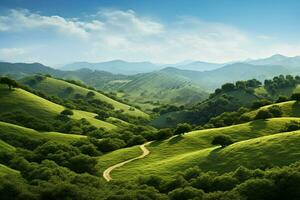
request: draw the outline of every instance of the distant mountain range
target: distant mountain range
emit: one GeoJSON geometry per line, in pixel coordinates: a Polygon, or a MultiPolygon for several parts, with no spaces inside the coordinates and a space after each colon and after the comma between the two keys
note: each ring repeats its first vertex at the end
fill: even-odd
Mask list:
{"type": "Polygon", "coordinates": [[[64,66],[59,69],[64,70],[76,70],[84,68],[101,71],[106,71],[114,74],[118,74],[131,75],[141,73],[146,73],[160,70],[167,67],[174,67],[178,69],[185,70],[199,71],[201,72],[214,70],[228,65],[239,63],[251,64],[253,65],[281,66],[291,68],[295,68],[300,67],[300,56],[290,57],[285,56],[277,54],[270,57],[261,59],[241,61],[240,62],[220,63],[214,63],[199,61],[190,61],[174,64],[156,64],[149,62],[129,62],[121,60],[114,60],[106,62],[91,63],[87,62],[75,62],[64,66]]]}
{"type": "Polygon", "coordinates": [[[160,70],[166,67],[176,67],[176,68],[185,70],[206,71],[216,69],[221,67],[226,64],[220,64],[198,61],[193,61],[175,64],[156,64],[149,62],[129,62],[121,60],[111,60],[113,61],[95,63],[83,62],[75,62],[64,66],[59,69],[64,70],[76,70],[84,68],[101,71],[105,71],[116,74],[120,74],[131,75],[141,73],[146,73],[154,71],[160,70]]]}
{"type": "Polygon", "coordinates": [[[261,59],[253,60],[248,61],[247,63],[257,65],[278,65],[288,67],[295,67],[293,68],[299,67],[300,69],[300,56],[290,57],[285,56],[278,54],[277,54],[270,57],[261,59]]]}
{"type": "MultiPolygon", "coordinates": [[[[158,65],[146,62],[132,63],[118,60],[104,63],[100,63],[93,65],[89,65],[85,63],[78,64],[72,71],[66,71],[45,66],[39,63],[33,63],[29,64],[23,63],[14,63],[0,62],[0,75],[8,75],[18,79],[30,75],[37,73],[49,74],[56,77],[67,79],[79,80],[87,84],[102,90],[109,91],[124,91],[127,95],[123,97],[135,102],[138,101],[141,95],[143,100],[148,99],[153,102],[156,99],[162,102],[171,104],[175,102],[182,104],[192,104],[207,97],[207,92],[211,92],[218,87],[227,82],[234,82],[238,80],[246,80],[255,78],[262,81],[269,78],[282,74],[300,75],[300,57],[288,57],[280,55],[275,55],[268,58],[256,60],[248,60],[243,62],[221,65],[223,64],[217,64],[201,62],[193,62],[183,63],[173,66],[167,66],[158,65]],[[204,69],[202,70],[192,70],[190,69],[204,69]],[[81,68],[85,66],[85,70],[81,68]]],[[[61,68],[71,70],[72,66],[61,68]]]]}

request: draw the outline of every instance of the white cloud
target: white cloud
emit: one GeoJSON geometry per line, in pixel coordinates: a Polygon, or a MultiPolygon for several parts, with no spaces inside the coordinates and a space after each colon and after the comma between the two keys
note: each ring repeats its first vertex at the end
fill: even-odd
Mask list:
{"type": "Polygon", "coordinates": [[[220,23],[210,22],[191,17],[182,17],[175,19],[170,23],[165,23],[145,17],[140,16],[132,10],[125,11],[119,10],[101,10],[92,17],[85,19],[64,18],[60,16],[46,16],[26,10],[10,10],[8,14],[0,16],[0,33],[5,34],[21,34],[28,45],[39,46],[38,50],[32,50],[31,53],[23,53],[16,51],[21,46],[12,40],[10,46],[16,45],[15,50],[0,50],[0,59],[13,58],[19,58],[19,61],[28,57],[32,60],[42,61],[48,64],[70,62],[77,60],[97,61],[115,59],[121,59],[135,61],[143,61],[147,60],[157,62],[172,63],[188,59],[197,60],[202,60],[216,62],[222,62],[234,60],[239,60],[251,57],[262,57],[270,54],[270,52],[286,54],[288,55],[293,54],[300,53],[299,49],[296,44],[292,45],[280,42],[270,44],[263,41],[270,42],[271,36],[261,35],[253,36],[233,26],[220,23]],[[46,31],[46,35],[44,40],[36,40],[30,36],[33,31],[46,31]]]}
{"type": "Polygon", "coordinates": [[[5,59],[10,60],[8,59],[16,58],[16,57],[24,55],[26,52],[26,50],[22,48],[0,48],[0,55],[1,59],[5,59]]]}

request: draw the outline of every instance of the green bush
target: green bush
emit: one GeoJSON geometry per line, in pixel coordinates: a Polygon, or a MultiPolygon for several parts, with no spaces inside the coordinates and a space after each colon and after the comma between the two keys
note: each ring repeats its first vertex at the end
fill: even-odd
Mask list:
{"type": "Polygon", "coordinates": [[[218,135],[214,137],[212,141],[212,145],[222,145],[220,146],[225,147],[233,143],[233,141],[231,137],[227,135],[225,135],[221,134],[223,135],[218,135]]]}

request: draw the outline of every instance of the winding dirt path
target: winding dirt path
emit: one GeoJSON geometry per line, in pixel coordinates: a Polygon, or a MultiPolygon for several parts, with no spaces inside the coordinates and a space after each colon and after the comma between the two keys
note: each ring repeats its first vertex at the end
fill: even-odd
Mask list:
{"type": "Polygon", "coordinates": [[[126,164],[135,160],[141,159],[148,155],[150,152],[145,146],[151,143],[152,142],[148,142],[146,143],[145,143],[139,146],[143,153],[139,156],[125,161],[114,165],[108,168],[103,172],[103,176],[106,181],[111,181],[112,179],[110,175],[110,174],[114,169],[122,166],[126,164]]]}

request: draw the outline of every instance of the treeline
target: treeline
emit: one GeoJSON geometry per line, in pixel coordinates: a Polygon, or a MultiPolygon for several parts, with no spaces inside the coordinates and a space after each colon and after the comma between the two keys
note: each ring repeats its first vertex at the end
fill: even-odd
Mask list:
{"type": "Polygon", "coordinates": [[[242,81],[238,81],[234,83],[226,83],[221,86],[221,88],[217,88],[214,93],[213,92],[210,96],[210,98],[212,98],[220,94],[233,91],[236,90],[243,90],[247,92],[252,94],[254,93],[254,89],[262,85],[263,84],[259,81],[255,79],[250,79],[252,80],[242,81]]]}

